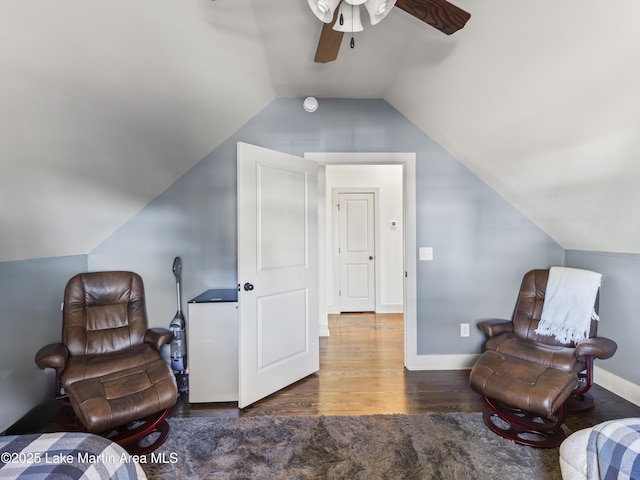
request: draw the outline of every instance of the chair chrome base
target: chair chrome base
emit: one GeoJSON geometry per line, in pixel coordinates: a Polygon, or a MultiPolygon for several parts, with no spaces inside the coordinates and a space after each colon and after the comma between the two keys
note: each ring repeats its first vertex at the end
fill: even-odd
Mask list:
{"type": "Polygon", "coordinates": [[[524,411],[484,397],[491,410],[486,410],[483,414],[484,423],[495,433],[518,444],[536,448],[557,448],[566,437],[562,424],[564,416],[564,407],[560,408],[556,415],[547,417],[524,411]]]}

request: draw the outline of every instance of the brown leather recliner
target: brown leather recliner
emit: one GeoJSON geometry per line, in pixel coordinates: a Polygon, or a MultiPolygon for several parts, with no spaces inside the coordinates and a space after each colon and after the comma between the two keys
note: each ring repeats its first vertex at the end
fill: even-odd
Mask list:
{"type": "Polygon", "coordinates": [[[551,336],[541,335],[535,332],[541,317],[549,270],[532,270],[524,276],[512,320],[488,320],[477,324],[488,337],[485,350],[472,369],[470,375],[470,385],[473,390],[483,395],[491,410],[484,413],[484,421],[493,431],[518,443],[536,447],[556,447],[565,439],[561,427],[565,410],[578,411],[594,407],[593,399],[586,391],[591,387],[593,358],[605,359],[612,357],[618,346],[610,339],[597,336],[597,321],[592,320],[589,338],[576,344],[563,344],[551,336]]]}
{"type": "MultiPolygon", "coordinates": [[[[147,329],[147,324],[143,281],[138,274],[130,271],[80,273],[68,281],[65,291],[63,309],[62,341],[42,347],[35,356],[35,362],[41,369],[52,368],[56,371],[58,397],[64,406],[70,406],[85,430],[105,435],[122,445],[133,453],[148,453],[162,444],[168,435],[169,427],[165,419],[169,408],[176,403],[178,394],[175,378],[169,365],[160,355],[161,346],[171,341],[173,335],[166,329],[147,329]],[[155,441],[143,447],[143,439],[155,432],[155,441]]],[[[69,417],[59,416],[63,424],[69,417]]]]}

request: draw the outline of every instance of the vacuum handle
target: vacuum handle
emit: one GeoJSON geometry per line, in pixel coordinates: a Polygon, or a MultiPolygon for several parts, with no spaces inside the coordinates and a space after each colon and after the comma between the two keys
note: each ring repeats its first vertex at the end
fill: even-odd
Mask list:
{"type": "Polygon", "coordinates": [[[173,265],[173,273],[176,278],[176,279],[179,283],[181,280],[181,259],[178,255],[178,257],[175,257],[173,265]]]}

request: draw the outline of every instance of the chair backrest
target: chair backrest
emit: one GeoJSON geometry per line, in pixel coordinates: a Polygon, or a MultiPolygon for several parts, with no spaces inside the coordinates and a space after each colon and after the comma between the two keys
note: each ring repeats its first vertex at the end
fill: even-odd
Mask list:
{"type": "MultiPolygon", "coordinates": [[[[549,270],[544,270],[540,269],[529,271],[524,277],[520,289],[518,299],[513,316],[514,333],[519,337],[551,345],[566,345],[559,342],[552,336],[548,336],[540,335],[535,332],[541,317],[547,283],[549,274],[549,270]]],[[[597,321],[592,321],[589,338],[597,336],[597,321]]]]}
{"type": "Polygon", "coordinates": [[[63,310],[62,342],[67,346],[70,356],[102,354],[116,351],[143,343],[147,324],[146,317],[143,282],[138,274],[131,272],[114,271],[112,272],[94,272],[77,274],[68,281],[65,291],[63,310]]]}

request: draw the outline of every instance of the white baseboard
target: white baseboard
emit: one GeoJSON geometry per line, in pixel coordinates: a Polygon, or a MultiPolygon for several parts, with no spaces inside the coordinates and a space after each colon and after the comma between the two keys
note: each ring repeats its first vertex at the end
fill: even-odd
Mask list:
{"type": "Polygon", "coordinates": [[[327,324],[320,324],[319,327],[319,336],[322,337],[328,337],[330,336],[329,327],[327,324]]]}
{"type": "Polygon", "coordinates": [[[595,365],[594,370],[594,383],[631,402],[639,406],[640,406],[640,386],[607,371],[595,365]]]}
{"type": "MultiPolygon", "coordinates": [[[[381,304],[376,306],[376,313],[404,313],[404,304],[381,304]]],[[[339,305],[328,305],[327,308],[327,314],[341,314],[339,305]]]]}
{"type": "Polygon", "coordinates": [[[376,306],[376,313],[403,313],[403,308],[404,308],[403,304],[381,304],[376,306]]]}
{"type": "Polygon", "coordinates": [[[456,355],[417,355],[414,359],[407,358],[407,363],[406,368],[409,370],[452,370],[471,369],[481,354],[458,354],[456,355]]]}

